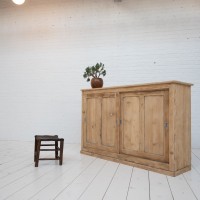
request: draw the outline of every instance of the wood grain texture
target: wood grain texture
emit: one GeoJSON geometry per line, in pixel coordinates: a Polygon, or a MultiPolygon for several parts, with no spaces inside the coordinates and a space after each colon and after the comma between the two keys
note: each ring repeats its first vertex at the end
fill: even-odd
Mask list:
{"type": "Polygon", "coordinates": [[[148,159],[143,157],[123,154],[113,153],[115,152],[110,152],[103,150],[101,150],[93,148],[83,148],[80,152],[89,155],[93,155],[98,156],[101,158],[105,158],[117,161],[118,162],[124,161],[128,163],[133,164],[134,167],[136,163],[137,164],[140,164],[146,166],[152,167],[154,168],[168,170],[169,168],[169,164],[164,162],[156,161],[152,160],[148,158],[148,159]]]}
{"type": "Polygon", "coordinates": [[[168,162],[169,143],[168,138],[169,115],[168,94],[168,90],[164,91],[156,92],[144,94],[144,140],[145,152],[154,155],[160,155],[161,157],[156,159],[163,161],[168,162]]]}
{"type": "Polygon", "coordinates": [[[121,134],[122,136],[121,140],[122,144],[121,149],[122,147],[122,152],[127,153],[125,152],[132,151],[139,151],[140,147],[140,137],[141,133],[140,128],[140,101],[139,96],[134,96],[134,94],[131,96],[123,96],[121,100],[121,116],[122,130],[121,134]]]}
{"type": "Polygon", "coordinates": [[[186,85],[178,84],[174,84],[170,86],[169,101],[169,133],[170,131],[169,138],[169,158],[170,170],[175,171],[179,170],[179,172],[183,169],[187,168],[190,169],[191,167],[191,87],[186,85]],[[184,95],[185,92],[188,95],[184,95]],[[187,160],[186,162],[183,160],[187,160]]]}
{"type": "Polygon", "coordinates": [[[145,128],[145,152],[154,154],[163,155],[164,155],[164,126],[164,112],[163,107],[164,109],[163,102],[163,97],[161,96],[150,96],[150,95],[145,97],[145,120],[144,124],[145,128]]]}
{"type": "MultiPolygon", "coordinates": [[[[190,84],[174,81],[170,82],[147,84],[142,85],[96,89],[94,90],[83,90],[83,96],[96,99],[97,97],[101,97],[99,103],[99,115],[101,119],[100,127],[98,127],[99,132],[98,144],[91,146],[84,145],[81,152],[95,155],[128,164],[141,167],[173,176],[177,175],[191,169],[191,95],[190,84]]],[[[92,110],[95,100],[90,100],[91,102],[88,101],[89,113],[86,122],[90,128],[93,123],[95,118],[92,110]]],[[[91,138],[98,136],[92,136],[92,130],[89,134],[89,139],[93,141],[91,138]]],[[[85,137],[85,133],[86,129],[83,129],[82,137],[85,137]]],[[[88,112],[84,110],[83,112],[88,112]]]]}
{"type": "Polygon", "coordinates": [[[116,102],[115,97],[106,97],[102,99],[102,125],[101,140],[101,144],[105,146],[112,147],[114,147],[116,143],[116,122],[117,118],[116,114],[116,102]]]}
{"type": "MultiPolygon", "coordinates": [[[[166,175],[174,177],[189,171],[191,170],[191,166],[186,167],[176,171],[171,171],[169,170],[169,166],[168,164],[159,162],[153,161],[146,159],[139,158],[131,156],[132,159],[126,159],[126,155],[125,157],[124,155],[120,157],[120,155],[118,158],[109,153],[109,155],[102,151],[97,153],[94,153],[93,154],[93,150],[89,151],[80,150],[82,151],[79,151],[83,154],[92,156],[108,160],[115,162],[124,164],[136,167],[154,172],[160,173],[166,175]]],[[[94,151],[95,152],[95,149],[94,151]]]]}
{"type": "Polygon", "coordinates": [[[99,139],[101,132],[101,99],[99,98],[89,98],[87,101],[87,116],[86,121],[87,119],[86,127],[87,131],[86,132],[86,139],[87,143],[93,144],[97,144],[99,143],[99,139]]]}
{"type": "Polygon", "coordinates": [[[174,138],[174,149],[176,158],[175,161],[175,170],[179,170],[186,166],[190,166],[191,162],[191,91],[190,87],[182,85],[175,85],[174,88],[174,128],[173,132],[174,138]]]}
{"type": "MultiPolygon", "coordinates": [[[[133,85],[117,86],[102,88],[96,88],[92,90],[95,92],[99,90],[103,90],[118,89],[118,88],[123,90],[124,89],[128,90],[126,89],[134,87],[136,88],[137,87],[141,87],[143,88],[147,86],[148,87],[150,85],[157,87],[158,85],[162,85],[161,86],[165,84],[179,84],[188,86],[192,86],[193,85],[192,83],[188,83],[180,81],[173,80],[171,81],[159,82],[139,84],[133,85]]],[[[82,89],[82,91],[91,91],[91,89],[82,89]]]]}
{"type": "Polygon", "coordinates": [[[84,101],[82,114],[83,113],[82,121],[83,127],[83,131],[84,137],[82,137],[83,143],[83,147],[87,146],[88,147],[99,148],[97,149],[105,150],[113,152],[117,152],[118,143],[117,145],[118,137],[118,128],[119,124],[117,122],[118,111],[117,110],[117,105],[116,94],[110,93],[103,93],[101,94],[87,94],[82,96],[86,96],[82,99],[84,101]]]}

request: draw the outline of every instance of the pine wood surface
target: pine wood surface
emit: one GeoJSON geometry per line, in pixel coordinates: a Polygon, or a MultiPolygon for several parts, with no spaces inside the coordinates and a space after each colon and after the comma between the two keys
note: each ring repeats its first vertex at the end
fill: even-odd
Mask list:
{"type": "MultiPolygon", "coordinates": [[[[96,91],[101,90],[114,89],[123,88],[121,89],[125,88],[126,89],[132,87],[130,88],[135,87],[142,87],[144,88],[146,86],[151,85],[149,84],[157,86],[160,85],[176,84],[180,84],[188,86],[192,86],[194,84],[190,83],[183,82],[181,81],[172,80],[170,81],[160,82],[148,83],[144,83],[132,85],[118,86],[107,87],[99,88],[92,89],[92,90],[96,92],[96,91]]],[[[82,89],[82,91],[91,91],[91,89],[86,89],[82,89]]]]}
{"type": "MultiPolygon", "coordinates": [[[[200,149],[192,149],[192,170],[175,177],[168,176],[134,167],[85,155],[79,153],[81,146],[78,144],[65,144],[63,160],[63,165],[59,166],[57,161],[42,161],[38,168],[34,167],[33,153],[34,142],[6,141],[0,141],[0,199],[26,200],[30,199],[37,200],[42,200],[46,199],[51,200],[76,200],[81,199],[94,200],[130,200],[134,199],[145,200],[193,200],[200,200],[200,192],[199,188],[200,182],[200,149]]],[[[47,152],[41,152],[47,154],[47,156],[52,156],[47,152]]]]}
{"type": "Polygon", "coordinates": [[[174,176],[191,169],[191,84],[177,81],[168,82],[145,84],[129,86],[123,86],[86,90],[82,90],[82,149],[81,153],[97,156],[106,159],[144,168],[162,173],[174,176]]]}

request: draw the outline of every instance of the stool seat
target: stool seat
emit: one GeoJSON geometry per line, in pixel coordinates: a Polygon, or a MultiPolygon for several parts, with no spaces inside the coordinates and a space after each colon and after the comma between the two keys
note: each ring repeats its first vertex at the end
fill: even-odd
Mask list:
{"type": "Polygon", "coordinates": [[[59,138],[58,135],[35,135],[35,140],[34,157],[35,167],[38,167],[39,161],[40,160],[59,160],[59,164],[62,165],[63,159],[63,154],[64,140],[63,138],[59,138]],[[40,158],[40,151],[55,151],[55,158],[40,158]],[[48,148],[41,149],[41,146],[52,146],[56,148],[50,149],[46,149],[48,148]],[[42,144],[42,142],[55,142],[52,144],[53,143],[49,144],[46,143],[42,144]],[[58,157],[58,152],[60,152],[60,154],[58,157]],[[58,146],[58,143],[60,143],[60,146],[58,146]]]}

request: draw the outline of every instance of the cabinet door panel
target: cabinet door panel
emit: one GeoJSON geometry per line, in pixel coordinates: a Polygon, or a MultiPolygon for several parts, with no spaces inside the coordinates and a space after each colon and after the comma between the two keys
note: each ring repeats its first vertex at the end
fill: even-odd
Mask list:
{"type": "Polygon", "coordinates": [[[103,98],[102,101],[102,133],[101,137],[102,141],[101,140],[103,146],[112,147],[114,147],[116,143],[116,122],[117,118],[116,107],[116,98],[114,97],[110,97],[106,98],[103,98]]]}
{"type": "Polygon", "coordinates": [[[97,98],[88,98],[87,101],[87,105],[86,103],[87,108],[86,117],[87,122],[86,125],[86,142],[87,144],[96,145],[99,143],[99,139],[101,131],[101,98],[95,97],[97,98]]]}
{"type": "Polygon", "coordinates": [[[139,151],[140,145],[140,97],[138,96],[124,96],[121,101],[121,109],[122,117],[121,115],[122,125],[122,144],[121,149],[122,147],[122,152],[127,153],[133,153],[133,151],[139,151]]]}
{"type": "Polygon", "coordinates": [[[166,128],[163,124],[168,123],[168,118],[169,110],[168,106],[169,102],[168,91],[151,91],[149,92],[143,92],[127,93],[121,94],[121,116],[122,122],[120,128],[120,152],[126,154],[158,161],[169,162],[169,147],[168,124],[166,128]]]}
{"type": "Polygon", "coordinates": [[[165,148],[164,139],[164,133],[165,135],[164,126],[164,97],[161,95],[153,95],[151,96],[145,96],[144,102],[144,106],[145,110],[144,109],[145,117],[145,122],[144,120],[145,128],[144,127],[145,134],[145,152],[147,153],[164,156],[164,146],[165,148]]]}
{"type": "Polygon", "coordinates": [[[116,94],[104,93],[100,93],[95,95],[91,94],[87,95],[84,99],[84,103],[83,106],[85,111],[83,111],[83,117],[84,121],[83,125],[84,137],[83,145],[84,147],[88,147],[95,148],[99,150],[114,152],[118,151],[119,145],[117,144],[118,138],[118,133],[119,129],[116,122],[117,122],[118,111],[117,110],[117,101],[116,94]]]}

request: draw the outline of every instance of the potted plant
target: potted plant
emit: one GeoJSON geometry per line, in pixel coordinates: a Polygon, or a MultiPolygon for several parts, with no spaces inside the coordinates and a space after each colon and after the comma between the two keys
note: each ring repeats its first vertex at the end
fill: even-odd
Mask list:
{"type": "Polygon", "coordinates": [[[103,87],[103,79],[99,77],[102,76],[100,75],[105,76],[106,74],[106,70],[104,68],[104,64],[100,62],[95,65],[90,67],[89,65],[85,70],[84,75],[83,73],[83,77],[87,79],[88,83],[89,82],[91,77],[92,77],[91,82],[91,87],[94,88],[99,88],[103,87]]]}

